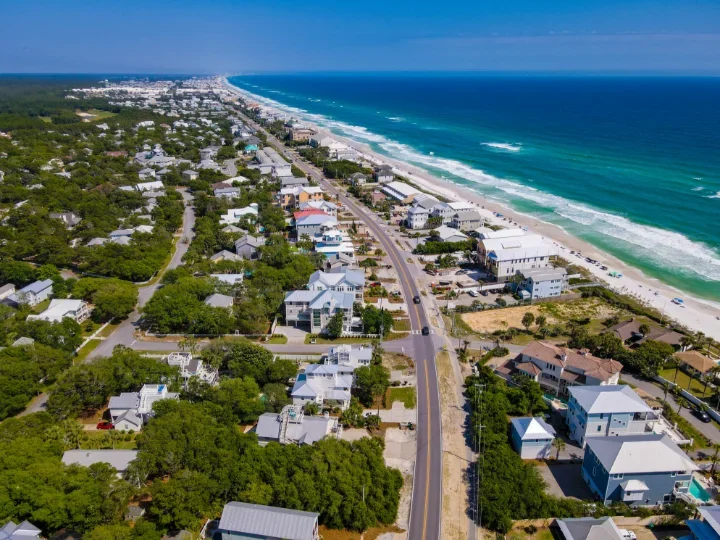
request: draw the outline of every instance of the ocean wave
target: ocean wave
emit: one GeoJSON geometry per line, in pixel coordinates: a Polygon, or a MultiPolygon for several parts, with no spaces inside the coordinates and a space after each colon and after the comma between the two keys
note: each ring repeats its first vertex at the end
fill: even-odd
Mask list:
{"type": "Polygon", "coordinates": [[[693,188],[692,187],[692,191],[700,191],[704,190],[704,187],[702,186],[698,186],[693,188]]]}
{"type": "Polygon", "coordinates": [[[494,149],[508,151],[513,152],[517,152],[522,149],[521,145],[517,144],[503,143],[490,142],[488,143],[481,143],[481,145],[494,149]]]}
{"type": "Polygon", "coordinates": [[[386,119],[396,122],[400,122],[404,121],[404,118],[402,117],[386,117],[386,119]]]}
{"type": "MultiPolygon", "coordinates": [[[[517,182],[497,177],[455,160],[421,153],[410,146],[369,131],[365,127],[347,124],[319,114],[303,113],[304,118],[341,135],[362,143],[373,143],[392,158],[438,172],[442,179],[468,187],[457,180],[463,180],[484,188],[498,190],[512,198],[531,201],[565,219],[586,227],[594,232],[619,240],[627,245],[635,255],[640,254],[660,267],[711,280],[720,280],[720,254],[704,244],[694,241],[679,233],[636,223],[625,217],[595,209],[587,205],[566,199],[517,182]],[[449,178],[442,173],[453,175],[449,178]]],[[[282,111],[291,111],[297,114],[299,110],[262,96],[250,95],[255,99],[282,111]]],[[[719,192],[707,198],[720,198],[719,192]]]]}
{"type": "Polygon", "coordinates": [[[704,198],[715,199],[720,199],[720,190],[713,195],[704,196],[704,198]]]}

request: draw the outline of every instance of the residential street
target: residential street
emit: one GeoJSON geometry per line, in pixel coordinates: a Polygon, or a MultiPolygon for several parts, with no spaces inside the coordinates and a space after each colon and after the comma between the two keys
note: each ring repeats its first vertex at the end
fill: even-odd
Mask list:
{"type": "MultiPolygon", "coordinates": [[[[699,431],[715,443],[720,443],[720,431],[714,422],[708,423],[703,422],[693,415],[689,409],[683,408],[680,412],[681,416],[686,419],[699,431]]],[[[664,390],[652,382],[639,378],[624,372],[621,376],[622,380],[643,390],[655,397],[664,399],[664,390]]],[[[676,412],[678,406],[673,398],[672,394],[668,392],[666,401],[671,404],[676,412]]]]}
{"type": "MultiPolygon", "coordinates": [[[[141,317],[137,309],[118,326],[116,330],[88,355],[87,361],[100,356],[109,356],[116,345],[132,346],[135,341],[134,334],[135,326],[141,317]]],[[[161,272],[176,268],[180,265],[185,254],[194,235],[195,214],[193,206],[189,204],[192,200],[192,196],[185,190],[179,190],[182,194],[186,205],[183,217],[182,233],[175,245],[175,250],[168,267],[161,272]],[[182,241],[187,238],[187,242],[182,241]]],[[[160,285],[160,279],[152,284],[139,288],[138,308],[142,307],[149,300],[160,285]]],[[[142,350],[168,350],[165,343],[152,342],[153,344],[142,350]]]]}

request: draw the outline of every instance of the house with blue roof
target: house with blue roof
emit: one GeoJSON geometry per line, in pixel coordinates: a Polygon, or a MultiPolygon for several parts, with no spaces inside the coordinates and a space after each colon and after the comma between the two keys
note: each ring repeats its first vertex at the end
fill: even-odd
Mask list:
{"type": "Polygon", "coordinates": [[[513,447],[518,453],[522,459],[546,459],[550,457],[552,444],[556,434],[554,428],[547,423],[541,418],[527,417],[522,418],[515,418],[511,420],[511,442],[513,447]]]}
{"type": "Polygon", "coordinates": [[[682,540],[686,539],[691,540],[720,540],[720,506],[702,506],[697,509],[699,515],[699,519],[686,520],[686,524],[692,533],[689,537],[682,537],[682,540]]]}

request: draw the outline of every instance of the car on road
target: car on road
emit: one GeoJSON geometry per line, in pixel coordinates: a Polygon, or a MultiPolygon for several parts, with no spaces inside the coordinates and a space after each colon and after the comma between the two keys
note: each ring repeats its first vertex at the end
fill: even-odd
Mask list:
{"type": "Polygon", "coordinates": [[[693,414],[704,423],[709,423],[711,422],[711,418],[708,413],[704,410],[700,408],[694,408],[693,410],[693,414]]]}
{"type": "Polygon", "coordinates": [[[413,299],[414,304],[419,304],[421,303],[421,299],[420,296],[416,295],[413,299]]]}
{"type": "Polygon", "coordinates": [[[424,336],[428,336],[430,332],[428,326],[424,326],[421,331],[421,334],[424,336]]]}
{"type": "Polygon", "coordinates": [[[112,422],[104,421],[102,422],[101,422],[96,425],[96,429],[101,430],[110,430],[114,429],[114,426],[112,422]]]}

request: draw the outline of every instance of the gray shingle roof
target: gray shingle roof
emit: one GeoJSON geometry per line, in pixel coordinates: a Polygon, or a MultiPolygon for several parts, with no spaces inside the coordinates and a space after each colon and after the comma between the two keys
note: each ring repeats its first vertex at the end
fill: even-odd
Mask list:
{"type": "Polygon", "coordinates": [[[238,502],[231,502],[226,505],[223,511],[219,526],[219,530],[260,537],[281,538],[288,540],[314,540],[317,524],[318,514],[314,513],[238,502]]]}

